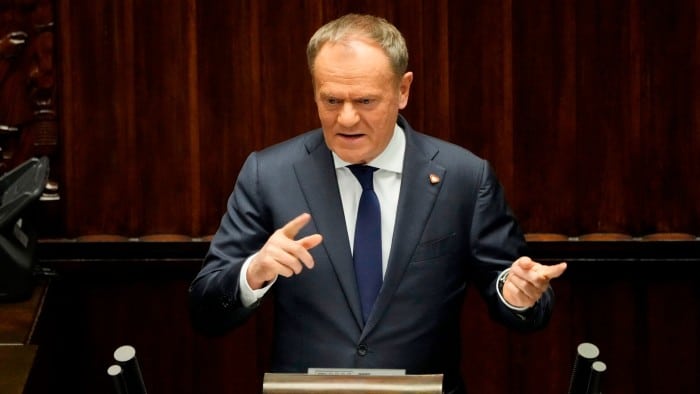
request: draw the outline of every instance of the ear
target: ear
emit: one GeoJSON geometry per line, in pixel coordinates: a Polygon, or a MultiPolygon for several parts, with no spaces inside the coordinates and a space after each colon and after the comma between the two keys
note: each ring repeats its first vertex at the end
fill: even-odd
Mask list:
{"type": "Polygon", "coordinates": [[[399,89],[399,109],[404,109],[408,103],[410,88],[413,78],[413,72],[406,72],[402,77],[400,82],[399,89]]]}

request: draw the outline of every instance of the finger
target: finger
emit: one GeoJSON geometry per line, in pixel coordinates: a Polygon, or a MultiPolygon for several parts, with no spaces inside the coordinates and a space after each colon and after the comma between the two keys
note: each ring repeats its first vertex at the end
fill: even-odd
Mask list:
{"type": "Polygon", "coordinates": [[[299,262],[294,258],[290,257],[288,253],[278,245],[273,244],[268,247],[263,254],[262,251],[258,256],[257,261],[261,268],[265,270],[272,271],[276,274],[282,274],[284,270],[289,270],[293,272],[301,269],[299,262]],[[300,266],[295,268],[294,264],[300,266]]]}
{"type": "MultiPolygon", "coordinates": [[[[259,289],[278,275],[289,277],[293,275],[294,271],[290,266],[280,263],[275,257],[276,252],[259,253],[250,264],[247,274],[247,280],[252,289],[259,289]]],[[[297,269],[301,269],[299,261],[295,263],[300,267],[297,269]]]]}
{"type": "MultiPolygon", "coordinates": [[[[274,259],[269,259],[264,262],[262,262],[256,267],[260,274],[256,274],[256,278],[260,275],[264,275],[265,281],[269,281],[279,275],[287,278],[292,276],[296,273],[293,267],[274,259]]],[[[251,264],[251,269],[249,270],[249,274],[253,272],[251,264]]],[[[296,264],[300,267],[296,269],[301,269],[299,263],[296,264]]]]}
{"type": "Polygon", "coordinates": [[[534,262],[531,258],[526,256],[522,256],[514,261],[511,265],[511,274],[523,277],[523,279],[529,276],[532,269],[538,264],[534,262]]]}
{"type": "Polygon", "coordinates": [[[530,257],[526,256],[521,256],[523,257],[518,258],[513,264],[518,266],[524,270],[528,270],[535,266],[536,264],[530,257]]]}
{"type": "Polygon", "coordinates": [[[281,233],[285,235],[288,238],[293,239],[297,235],[301,228],[302,228],[309,222],[311,218],[310,214],[306,213],[303,213],[298,216],[290,221],[284,226],[280,229],[281,233]]]}
{"type": "Polygon", "coordinates": [[[300,273],[303,267],[300,261],[296,255],[300,253],[299,250],[306,250],[294,241],[286,239],[281,241],[281,244],[271,244],[267,251],[266,251],[264,260],[277,274],[282,274],[282,270],[289,270],[293,273],[300,273]]]}
{"type": "Polygon", "coordinates": [[[313,234],[302,238],[297,241],[300,244],[306,249],[308,250],[313,248],[319,245],[322,241],[323,237],[319,234],[313,234]]]}
{"type": "Polygon", "coordinates": [[[303,265],[299,260],[288,255],[284,257],[279,259],[274,260],[270,267],[276,274],[281,275],[286,277],[290,277],[301,273],[303,269],[303,265]]]}
{"type": "Polygon", "coordinates": [[[307,268],[311,269],[314,265],[314,261],[311,255],[307,250],[314,248],[322,242],[322,236],[319,234],[313,234],[296,241],[303,248],[298,253],[297,257],[307,268]]]}
{"type": "Polygon", "coordinates": [[[523,288],[530,286],[527,282],[519,282],[512,280],[509,277],[503,288],[503,295],[510,304],[515,306],[522,307],[529,307],[535,303],[536,298],[531,295],[530,292],[523,288]]]}
{"type": "Polygon", "coordinates": [[[567,267],[567,262],[563,262],[558,264],[549,266],[543,266],[538,272],[547,279],[551,279],[560,277],[563,274],[567,267]]]}
{"type": "Polygon", "coordinates": [[[289,267],[285,265],[279,263],[276,267],[277,274],[286,278],[289,278],[296,274],[298,274],[298,272],[296,272],[289,267]]]}
{"type": "Polygon", "coordinates": [[[534,297],[538,292],[537,287],[527,279],[520,277],[516,275],[509,275],[504,286],[510,283],[520,294],[524,295],[529,298],[534,297]]]}

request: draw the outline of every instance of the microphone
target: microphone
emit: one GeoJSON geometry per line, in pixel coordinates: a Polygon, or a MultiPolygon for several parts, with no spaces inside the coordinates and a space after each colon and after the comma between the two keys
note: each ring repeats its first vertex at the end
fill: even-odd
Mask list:
{"type": "Polygon", "coordinates": [[[124,375],[123,370],[119,365],[114,364],[110,366],[107,370],[108,375],[111,377],[113,383],[114,389],[116,394],[129,394],[127,387],[126,379],[124,375]]]}
{"type": "Polygon", "coordinates": [[[146,394],[147,392],[136,355],[135,347],[128,345],[123,345],[116,349],[114,353],[114,358],[118,363],[118,365],[121,369],[126,385],[126,393],[131,394],[146,394]]]}
{"type": "Polygon", "coordinates": [[[590,394],[589,387],[589,383],[591,375],[592,365],[600,353],[598,347],[591,343],[585,342],[578,345],[577,352],[574,362],[568,393],[569,394],[590,394]]]}
{"type": "Polygon", "coordinates": [[[608,368],[605,363],[601,361],[594,361],[591,366],[591,371],[589,384],[588,388],[587,393],[592,394],[600,394],[601,380],[602,373],[608,368]]]}

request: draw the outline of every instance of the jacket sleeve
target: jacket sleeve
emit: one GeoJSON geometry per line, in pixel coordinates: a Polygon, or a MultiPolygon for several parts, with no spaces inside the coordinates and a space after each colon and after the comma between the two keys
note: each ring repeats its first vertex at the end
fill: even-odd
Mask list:
{"type": "Polygon", "coordinates": [[[206,335],[220,335],[245,322],[255,310],[259,303],[247,308],[242,305],[239,295],[239,278],[242,266],[246,259],[260,249],[271,233],[268,222],[265,218],[261,195],[257,187],[257,172],[256,153],[248,157],[241,170],[233,190],[228,200],[226,212],[223,216],[219,227],[213,238],[201,268],[189,287],[190,316],[194,329],[206,335]]]}
{"type": "Polygon", "coordinates": [[[533,307],[523,312],[514,311],[503,303],[498,296],[496,290],[498,275],[512,264],[518,258],[526,254],[526,243],[523,233],[506,201],[502,186],[489,163],[484,161],[471,230],[471,250],[474,266],[472,271],[476,286],[487,304],[491,317],[495,320],[513,329],[524,331],[531,331],[544,327],[548,321],[552,310],[554,296],[551,286],[533,307]]]}

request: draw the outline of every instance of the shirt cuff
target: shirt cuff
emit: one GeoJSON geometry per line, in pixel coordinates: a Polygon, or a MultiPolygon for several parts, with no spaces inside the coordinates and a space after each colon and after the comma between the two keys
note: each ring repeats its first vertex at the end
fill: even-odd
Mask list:
{"type": "Polygon", "coordinates": [[[502,291],[502,287],[510,271],[510,267],[500,273],[496,282],[496,289],[498,296],[501,301],[505,305],[510,309],[516,312],[523,312],[531,308],[529,307],[520,307],[514,306],[507,302],[503,296],[502,291]]]}
{"type": "Polygon", "coordinates": [[[253,291],[248,283],[246,278],[248,268],[252,260],[257,254],[257,253],[251,256],[246,260],[241,268],[239,279],[239,294],[242,305],[247,308],[252,306],[256,303],[263,297],[276,281],[277,277],[272,280],[264,287],[253,291]]]}

